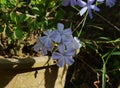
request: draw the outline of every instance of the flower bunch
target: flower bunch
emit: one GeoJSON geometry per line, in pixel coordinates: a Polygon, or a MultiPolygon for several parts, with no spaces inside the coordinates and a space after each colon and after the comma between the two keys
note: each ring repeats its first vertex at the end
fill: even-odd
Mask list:
{"type": "Polygon", "coordinates": [[[80,42],[77,37],[73,37],[72,34],[71,28],[64,29],[64,25],[62,23],[58,23],[57,25],[57,29],[52,31],[48,30],[47,29],[44,33],[44,36],[42,36],[38,37],[36,44],[34,45],[34,49],[36,52],[40,52],[43,55],[47,55],[48,51],[51,52],[52,56],[51,54],[52,59],[57,61],[57,65],[60,67],[63,67],[65,64],[72,65],[74,62],[73,56],[75,56],[76,50],[80,49],[81,45],[80,42]]]}
{"type": "Polygon", "coordinates": [[[81,17],[86,11],[87,13],[87,10],[90,17],[91,19],[92,17],[92,10],[96,11],[100,11],[100,9],[96,6],[98,5],[94,4],[95,2],[102,3],[105,1],[106,5],[107,6],[111,7],[115,5],[116,1],[117,0],[87,0],[87,2],[86,2],[82,0],[63,0],[62,3],[63,6],[65,6],[69,5],[69,2],[71,6],[73,6],[77,5],[83,8],[79,11],[81,17]]]}

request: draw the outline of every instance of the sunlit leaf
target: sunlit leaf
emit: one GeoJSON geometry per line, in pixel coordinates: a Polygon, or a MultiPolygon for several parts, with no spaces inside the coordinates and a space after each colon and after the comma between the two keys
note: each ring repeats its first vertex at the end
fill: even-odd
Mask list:
{"type": "Polygon", "coordinates": [[[16,13],[15,12],[11,12],[10,15],[11,20],[17,23],[18,19],[18,17],[16,13]]]}
{"type": "Polygon", "coordinates": [[[38,7],[34,7],[33,6],[32,11],[35,15],[39,16],[40,12],[39,8],[38,7]]]}
{"type": "MultiPolygon", "coordinates": [[[[15,7],[18,1],[16,0],[10,0],[10,3],[14,5],[15,7]]],[[[8,0],[4,0],[2,1],[6,1],[8,0]]]]}
{"type": "Polygon", "coordinates": [[[17,27],[14,31],[14,35],[15,39],[19,39],[23,38],[23,31],[18,28],[17,27]]]}

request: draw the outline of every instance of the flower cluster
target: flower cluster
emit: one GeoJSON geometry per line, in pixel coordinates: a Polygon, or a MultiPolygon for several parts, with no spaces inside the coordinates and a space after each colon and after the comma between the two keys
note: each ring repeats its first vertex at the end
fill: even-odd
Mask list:
{"type": "Polygon", "coordinates": [[[74,63],[73,55],[74,56],[76,52],[76,50],[80,49],[81,45],[80,42],[77,37],[73,37],[72,34],[71,28],[64,29],[64,25],[62,23],[58,23],[57,25],[57,29],[52,31],[48,30],[44,32],[44,36],[42,36],[38,37],[36,44],[34,45],[34,49],[36,52],[40,52],[43,55],[47,55],[48,51],[51,52],[52,56],[52,59],[57,61],[57,65],[60,67],[62,67],[66,64],[71,65],[74,63]]]}
{"type": "Polygon", "coordinates": [[[94,5],[95,2],[102,3],[105,1],[106,5],[107,6],[111,7],[115,5],[116,1],[117,0],[87,0],[87,2],[86,2],[82,0],[63,0],[62,3],[63,6],[66,6],[70,4],[72,6],[78,5],[79,6],[83,8],[79,11],[81,17],[86,11],[87,13],[87,10],[90,17],[91,19],[92,17],[92,10],[96,11],[100,11],[100,10],[96,5],[95,3],[94,5]]]}

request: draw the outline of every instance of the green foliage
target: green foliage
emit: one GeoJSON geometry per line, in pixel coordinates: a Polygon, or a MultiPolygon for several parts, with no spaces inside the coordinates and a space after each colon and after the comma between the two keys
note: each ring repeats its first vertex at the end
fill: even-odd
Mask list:
{"type": "Polygon", "coordinates": [[[23,35],[23,31],[20,29],[16,27],[14,31],[14,38],[17,39],[22,39],[23,35]]]}
{"type": "MultiPolygon", "coordinates": [[[[1,25],[6,25],[4,29],[2,26],[0,28],[0,32],[6,31],[6,36],[9,37],[8,39],[12,38],[14,40],[20,40],[27,36],[25,35],[29,35],[34,31],[38,31],[36,30],[40,31],[45,30],[47,27],[48,29],[49,24],[48,23],[50,14],[52,14],[55,12],[52,13],[52,11],[55,6],[57,1],[49,0],[38,0],[34,1],[32,0],[29,2],[27,2],[23,0],[18,1],[16,0],[11,0],[9,1],[5,0],[1,0],[0,3],[1,8],[0,9],[1,17],[2,17],[1,19],[2,23],[1,25]]],[[[54,24],[54,20],[53,22],[51,21],[52,23],[53,24],[54,24]]],[[[60,17],[59,15],[59,19],[60,21],[60,17]]],[[[50,16],[54,16],[55,15],[52,15],[50,16]]],[[[52,25],[50,26],[55,26],[53,25],[52,25]]],[[[58,18],[57,16],[56,19],[58,18]]],[[[53,19],[50,19],[50,21],[51,20],[53,19]]],[[[51,17],[53,18],[55,17],[51,17]]]]}

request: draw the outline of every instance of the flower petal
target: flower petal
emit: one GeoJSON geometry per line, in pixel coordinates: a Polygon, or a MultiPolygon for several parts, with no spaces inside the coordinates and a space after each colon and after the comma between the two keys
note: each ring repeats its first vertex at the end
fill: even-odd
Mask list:
{"type": "Polygon", "coordinates": [[[77,4],[76,0],[70,0],[70,4],[71,6],[75,6],[77,4]]]}
{"type": "Polygon", "coordinates": [[[65,53],[66,56],[74,56],[75,54],[75,50],[73,48],[69,48],[65,53]]]}
{"type": "Polygon", "coordinates": [[[69,65],[69,66],[73,64],[75,62],[73,58],[68,56],[66,56],[65,59],[65,63],[69,65]]]}
{"type": "Polygon", "coordinates": [[[34,51],[38,52],[40,50],[41,46],[41,44],[40,43],[36,43],[33,48],[34,50],[34,51]]]}
{"type": "Polygon", "coordinates": [[[90,5],[92,5],[93,4],[95,0],[87,0],[87,4],[90,5]]]}
{"type": "Polygon", "coordinates": [[[59,59],[57,63],[57,66],[62,67],[66,66],[65,65],[65,61],[64,57],[60,59],[59,59]]]}
{"type": "Polygon", "coordinates": [[[106,6],[107,6],[111,7],[115,5],[116,1],[117,0],[106,0],[106,6]]]}
{"type": "Polygon", "coordinates": [[[59,45],[58,46],[58,51],[63,54],[64,54],[65,50],[65,45],[61,44],[59,45]]]}
{"type": "Polygon", "coordinates": [[[91,20],[93,18],[92,13],[92,9],[88,9],[88,13],[91,20]]]}
{"type": "Polygon", "coordinates": [[[40,37],[39,40],[42,44],[46,44],[45,43],[46,36],[42,36],[44,37],[40,37]]]}
{"type": "Polygon", "coordinates": [[[87,7],[86,6],[82,8],[79,13],[80,13],[80,17],[81,16],[87,11],[87,7]]]}
{"type": "Polygon", "coordinates": [[[53,45],[50,47],[45,47],[48,51],[52,51],[53,49],[53,45]]]}
{"type": "Polygon", "coordinates": [[[73,41],[75,49],[80,49],[81,45],[80,42],[77,37],[74,37],[74,43],[73,41]]]}
{"type": "Polygon", "coordinates": [[[44,44],[45,42],[45,47],[53,47],[53,43],[50,38],[46,38],[44,44]]]}
{"type": "Polygon", "coordinates": [[[96,11],[100,11],[100,10],[97,6],[93,5],[89,6],[94,10],[96,11]]]}
{"type": "Polygon", "coordinates": [[[53,52],[52,55],[52,59],[56,60],[61,58],[62,56],[63,55],[57,52],[53,52]]]}
{"type": "Polygon", "coordinates": [[[52,40],[58,43],[62,42],[61,41],[61,38],[60,33],[56,30],[54,30],[51,35],[52,36],[50,36],[52,40]]]}
{"type": "Polygon", "coordinates": [[[42,55],[46,55],[47,53],[47,49],[43,47],[41,51],[41,53],[42,55]]]}
{"type": "Polygon", "coordinates": [[[65,29],[63,33],[66,35],[70,35],[68,36],[72,35],[72,33],[71,28],[66,28],[68,29],[65,29]]]}
{"type": "Polygon", "coordinates": [[[61,23],[59,23],[57,24],[57,28],[59,31],[63,31],[64,27],[65,26],[61,23]]]}
{"type": "Polygon", "coordinates": [[[71,0],[63,0],[61,4],[64,6],[68,6],[70,1],[71,0]]]}
{"type": "Polygon", "coordinates": [[[46,35],[50,35],[51,33],[51,31],[49,30],[47,30],[43,33],[46,35]]]}
{"type": "Polygon", "coordinates": [[[77,4],[81,7],[85,7],[87,3],[81,0],[77,0],[77,4]]]}
{"type": "Polygon", "coordinates": [[[71,40],[69,36],[67,36],[63,35],[62,38],[62,43],[65,45],[67,45],[71,43],[71,40]]]}
{"type": "Polygon", "coordinates": [[[37,43],[43,43],[42,38],[41,36],[37,38],[37,43]]]}

